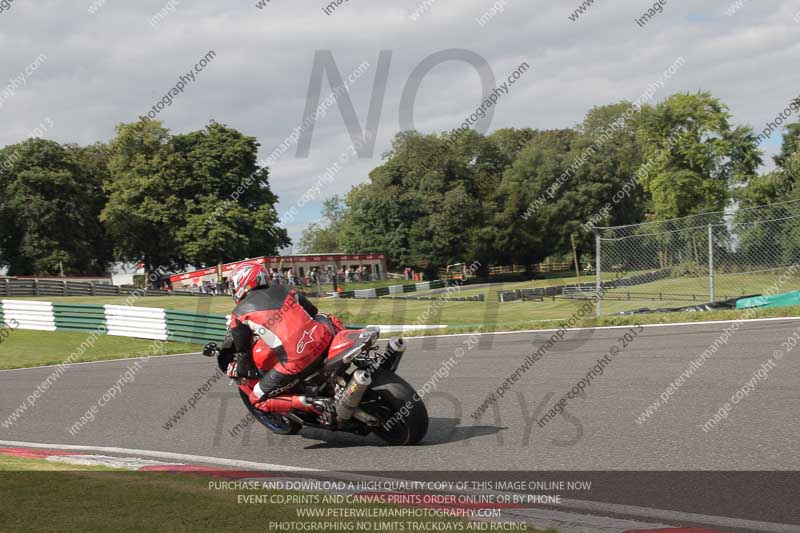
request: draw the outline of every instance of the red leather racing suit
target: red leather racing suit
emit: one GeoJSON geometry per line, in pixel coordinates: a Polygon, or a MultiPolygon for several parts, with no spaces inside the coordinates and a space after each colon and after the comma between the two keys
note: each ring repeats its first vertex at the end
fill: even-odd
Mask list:
{"type": "Polygon", "coordinates": [[[230,333],[237,353],[250,353],[255,366],[264,373],[260,380],[251,379],[247,385],[239,385],[250,394],[250,401],[262,411],[286,413],[294,409],[314,411],[301,397],[287,392],[298,383],[302,373],[325,354],[336,332],[343,328],[337,319],[318,313],[318,309],[303,295],[287,285],[277,285],[269,288],[258,288],[251,290],[232,312],[230,333]],[[250,346],[242,345],[248,337],[250,346]],[[237,332],[236,328],[243,328],[244,332],[237,332]]]}

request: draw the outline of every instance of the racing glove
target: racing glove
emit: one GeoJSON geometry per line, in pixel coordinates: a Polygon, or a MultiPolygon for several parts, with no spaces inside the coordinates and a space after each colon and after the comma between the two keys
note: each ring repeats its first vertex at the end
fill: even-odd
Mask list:
{"type": "Polygon", "coordinates": [[[209,357],[217,356],[220,351],[217,343],[213,342],[208,342],[204,347],[203,351],[203,355],[209,357]]]}
{"type": "Polygon", "coordinates": [[[237,379],[241,378],[250,379],[256,379],[260,377],[251,356],[249,354],[241,353],[237,353],[235,356],[235,360],[228,365],[227,374],[231,379],[237,379]]]}

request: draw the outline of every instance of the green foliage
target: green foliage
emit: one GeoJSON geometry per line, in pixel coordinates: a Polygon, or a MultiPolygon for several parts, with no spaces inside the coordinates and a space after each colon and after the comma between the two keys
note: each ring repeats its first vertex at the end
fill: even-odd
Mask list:
{"type": "Polygon", "coordinates": [[[538,262],[552,254],[563,233],[558,226],[562,214],[558,202],[552,201],[557,195],[560,199],[570,179],[556,191],[550,188],[562,179],[574,158],[573,148],[578,139],[578,133],[572,130],[554,130],[541,133],[521,151],[516,159],[503,175],[498,196],[498,211],[495,220],[495,250],[508,261],[523,264],[538,262]],[[546,199],[542,205],[538,203],[542,198],[546,199]]]}
{"type": "Polygon", "coordinates": [[[310,224],[303,232],[299,244],[300,251],[303,253],[313,253],[338,252],[343,248],[339,241],[339,236],[344,219],[345,211],[344,201],[338,196],[334,196],[325,200],[323,208],[322,218],[321,222],[310,224]]]}
{"type": "Polygon", "coordinates": [[[149,269],[157,267],[182,267],[188,264],[207,265],[253,256],[275,253],[277,249],[289,243],[286,231],[277,227],[276,197],[268,185],[268,169],[257,164],[258,142],[237,131],[213,122],[205,130],[173,136],[158,121],[144,121],[118,126],[116,138],[111,143],[110,177],[105,186],[110,196],[101,217],[114,239],[117,258],[128,260],[143,260],[149,269]]]}
{"type": "Polygon", "coordinates": [[[639,131],[644,158],[653,164],[652,170],[643,174],[642,184],[646,192],[652,195],[653,214],[660,220],[708,211],[722,211],[730,198],[730,190],[733,185],[745,183],[754,176],[761,160],[752,131],[749,127],[732,127],[727,107],[708,93],[674,94],[654,107],[643,108],[639,131]]]}
{"type": "Polygon", "coordinates": [[[4,162],[0,172],[0,226],[4,229],[0,235],[0,263],[8,266],[10,274],[21,275],[39,274],[56,275],[62,271],[66,274],[102,274],[111,258],[109,242],[98,220],[98,216],[106,199],[101,185],[107,174],[108,148],[101,144],[88,147],[62,146],[55,142],[41,139],[30,139],[18,144],[7,146],[0,151],[0,161],[4,162]]]}
{"type": "MultiPolygon", "coordinates": [[[[660,219],[725,208],[737,187],[754,202],[792,187],[785,177],[756,177],[761,160],[751,128],[732,125],[727,108],[707,93],[673,95],[656,106],[639,109],[626,102],[592,108],[576,128],[545,131],[503,128],[485,137],[473,131],[432,135],[404,131],[396,136],[383,164],[371,171],[370,182],[354,187],[345,198],[339,224],[313,224],[304,235],[305,249],[332,249],[389,253],[391,267],[413,266],[431,271],[456,262],[479,260],[484,264],[530,264],[549,258],[566,258],[572,255],[571,237],[576,237],[579,256],[594,251],[592,226],[633,224],[649,219],[660,219]]],[[[800,158],[795,158],[795,137],[789,137],[783,160],[800,170],[800,158]]]]}
{"type": "Polygon", "coordinates": [[[517,137],[510,130],[498,133],[500,143],[471,131],[440,136],[406,132],[397,135],[384,163],[370,173],[370,182],[356,187],[347,196],[345,202],[346,210],[338,235],[339,242],[344,251],[387,252],[393,268],[411,265],[432,272],[438,267],[476,258],[482,250],[493,246],[494,236],[487,221],[495,216],[497,191],[502,173],[511,162],[514,155],[533,133],[527,130],[517,137]]]}
{"type": "MultiPolygon", "coordinates": [[[[676,94],[654,106],[635,109],[628,101],[593,108],[575,128],[543,131],[527,128],[504,128],[485,136],[473,131],[427,135],[412,131],[397,134],[382,164],[370,171],[369,181],[325,202],[322,219],[304,230],[299,247],[306,252],[386,252],[391,268],[409,266],[432,273],[448,264],[478,260],[483,265],[536,263],[549,257],[560,259],[572,255],[571,237],[575,236],[579,255],[593,252],[592,226],[621,225],[725,209],[734,199],[740,207],[771,204],[798,197],[796,178],[800,173],[800,124],[788,125],[774,172],[756,175],[762,158],[751,128],[733,125],[727,107],[708,93],[676,94]]],[[[269,186],[269,170],[257,162],[257,140],[213,121],[202,131],[173,135],[157,121],[120,124],[111,144],[82,147],[34,139],[0,149],[0,264],[14,274],[102,274],[112,258],[145,263],[148,269],[207,265],[276,252],[290,242],[285,229],[278,227],[277,198],[269,186]]],[[[757,256],[759,243],[768,242],[789,259],[800,256],[800,239],[787,230],[760,236],[754,232],[737,243],[743,256],[757,256]]],[[[671,262],[659,255],[669,243],[656,240],[652,244],[652,261],[671,262]]]]}
{"type": "Polygon", "coordinates": [[[528,264],[553,256],[567,256],[571,254],[571,235],[576,235],[579,253],[593,249],[593,235],[583,230],[584,223],[594,220],[598,224],[610,225],[637,222],[643,218],[645,195],[632,179],[641,161],[641,150],[636,133],[638,114],[628,112],[630,104],[624,102],[592,109],[576,130],[557,130],[543,133],[529,143],[503,177],[500,197],[502,206],[498,220],[498,247],[507,251],[514,262],[528,264]]]}

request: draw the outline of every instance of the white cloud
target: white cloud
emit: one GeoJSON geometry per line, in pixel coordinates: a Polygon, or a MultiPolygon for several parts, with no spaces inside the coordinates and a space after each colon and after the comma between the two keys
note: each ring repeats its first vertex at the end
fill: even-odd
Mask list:
{"type": "MultiPolygon", "coordinates": [[[[590,107],[636,97],[680,55],[688,62],[655,98],[679,91],[709,90],[730,106],[735,121],[759,128],[797,94],[799,72],[793,66],[800,49],[795,37],[800,25],[792,19],[797,10],[777,0],[748,3],[733,18],[725,15],[729,0],[696,3],[669,2],[663,13],[641,28],[634,22],[646,5],[633,0],[598,3],[573,23],[567,17],[579,2],[512,1],[483,28],[474,22],[494,0],[439,0],[415,22],[407,17],[415,2],[402,6],[352,0],[329,16],[321,11],[325,2],[272,1],[262,10],[255,8],[255,0],[227,3],[198,0],[182,3],[154,29],[148,20],[165,5],[165,0],[107,0],[93,16],[87,13],[90,0],[51,0],[40,2],[15,2],[12,9],[0,14],[0,49],[13,52],[0,55],[0,85],[21,71],[38,54],[45,53],[49,59],[1,109],[0,145],[16,142],[49,115],[57,126],[48,134],[58,141],[88,143],[112,138],[115,124],[137,120],[208,50],[216,50],[217,58],[160,117],[173,132],[202,128],[211,118],[259,138],[264,158],[301,122],[315,49],[331,49],[344,76],[366,59],[372,68],[352,89],[352,99],[363,128],[380,50],[394,51],[374,158],[349,162],[327,194],[346,192],[350,185],[365,181],[399,127],[398,107],[402,90],[412,69],[429,54],[448,48],[466,48],[484,56],[500,81],[524,59],[535,68],[499,102],[492,127],[521,126],[551,128],[575,125],[590,107]]],[[[441,132],[456,127],[481,99],[478,75],[467,64],[453,63],[436,67],[422,84],[414,115],[418,129],[441,132]]],[[[292,149],[271,168],[272,186],[281,198],[280,210],[290,207],[351,142],[338,109],[334,108],[316,125],[309,159],[296,160],[292,149]]],[[[315,220],[321,198],[301,212],[291,233],[297,238],[302,222],[315,220]]],[[[773,153],[777,144],[770,142],[765,145],[773,153]]]]}

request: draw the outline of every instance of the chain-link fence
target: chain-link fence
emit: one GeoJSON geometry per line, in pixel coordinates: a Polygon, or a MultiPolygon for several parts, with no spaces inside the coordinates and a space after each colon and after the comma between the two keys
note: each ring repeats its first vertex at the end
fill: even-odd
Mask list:
{"type": "MultiPolygon", "coordinates": [[[[789,266],[800,263],[800,200],[728,212],[706,213],[682,218],[615,227],[596,228],[597,264],[597,285],[602,301],[597,308],[597,316],[648,307],[671,308],[761,294],[774,284],[789,266]],[[607,282],[615,278],[622,278],[618,281],[607,282]]],[[[780,292],[800,289],[800,280],[792,278],[786,280],[782,278],[780,292]]]]}

